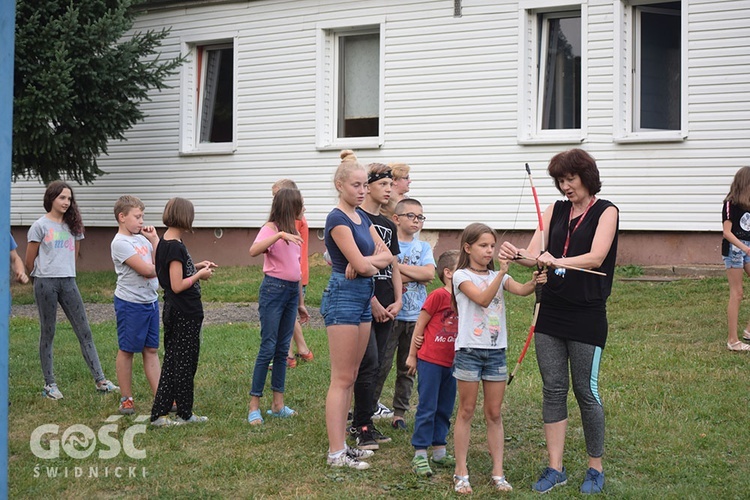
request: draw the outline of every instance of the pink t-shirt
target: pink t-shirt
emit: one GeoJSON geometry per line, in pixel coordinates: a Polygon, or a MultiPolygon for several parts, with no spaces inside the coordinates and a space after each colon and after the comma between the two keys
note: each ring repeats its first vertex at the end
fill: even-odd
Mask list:
{"type": "MultiPolygon", "coordinates": [[[[288,281],[296,282],[301,280],[301,269],[300,265],[301,251],[301,246],[293,243],[288,243],[281,238],[267,249],[264,255],[264,261],[263,270],[264,274],[280,279],[288,281]]],[[[255,241],[260,241],[279,232],[274,224],[265,224],[260,230],[255,241]]]]}

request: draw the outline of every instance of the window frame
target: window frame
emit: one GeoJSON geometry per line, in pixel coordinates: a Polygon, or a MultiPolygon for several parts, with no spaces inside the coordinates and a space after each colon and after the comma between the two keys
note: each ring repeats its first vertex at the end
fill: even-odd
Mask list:
{"type": "Polygon", "coordinates": [[[519,46],[519,60],[522,73],[519,76],[518,101],[520,105],[517,136],[517,142],[522,145],[543,144],[579,144],[585,140],[587,132],[587,118],[588,98],[587,94],[588,66],[587,46],[588,6],[581,0],[528,0],[520,3],[519,12],[519,24],[522,28],[519,46]],[[541,20],[554,16],[571,17],[570,13],[576,13],[580,17],[581,29],[581,74],[580,81],[581,87],[580,104],[581,126],[576,129],[542,129],[542,112],[541,103],[544,97],[540,95],[540,80],[542,72],[540,55],[548,50],[540,46],[547,37],[540,33],[542,26],[541,20]]]}
{"type": "Polygon", "coordinates": [[[238,63],[237,59],[238,49],[238,38],[237,33],[232,33],[209,38],[204,35],[186,35],[181,38],[182,53],[187,56],[188,62],[182,67],[181,78],[180,134],[180,155],[212,155],[233,154],[237,149],[237,129],[238,63]],[[205,66],[199,68],[199,50],[203,51],[229,47],[233,48],[233,65],[232,76],[233,80],[232,101],[232,140],[227,142],[210,143],[200,142],[201,111],[203,107],[203,96],[200,90],[204,86],[205,66]],[[197,74],[200,68],[202,74],[197,74]]]}
{"type": "Polygon", "coordinates": [[[318,37],[316,50],[317,68],[316,138],[316,149],[321,150],[354,149],[377,149],[384,145],[384,71],[385,37],[385,18],[380,16],[360,19],[353,23],[332,22],[318,23],[316,27],[318,37]],[[379,33],[379,79],[378,102],[378,135],[366,137],[337,137],[340,110],[339,85],[339,76],[338,39],[342,36],[362,35],[379,33]]]}
{"type": "Polygon", "coordinates": [[[615,15],[615,26],[616,26],[614,67],[615,85],[613,139],[615,143],[682,142],[688,137],[688,118],[687,99],[688,93],[687,70],[688,65],[687,48],[687,26],[686,4],[684,0],[673,0],[681,3],[680,16],[680,130],[639,129],[635,125],[640,116],[638,107],[640,102],[640,84],[637,80],[636,68],[639,64],[640,47],[636,38],[640,31],[636,11],[642,8],[648,10],[658,8],[658,4],[671,3],[667,0],[618,0],[615,15]]]}

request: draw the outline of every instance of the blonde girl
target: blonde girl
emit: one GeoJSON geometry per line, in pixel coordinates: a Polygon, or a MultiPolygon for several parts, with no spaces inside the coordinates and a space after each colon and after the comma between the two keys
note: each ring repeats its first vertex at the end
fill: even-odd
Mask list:
{"type": "Polygon", "coordinates": [[[249,251],[252,257],[264,254],[264,277],[259,290],[259,311],[261,326],[261,345],[255,361],[251,388],[248,421],[254,425],[262,424],[263,420],[259,407],[270,362],[274,361],[275,368],[272,372],[271,385],[273,400],[267,414],[279,418],[290,418],[298,413],[284,404],[286,361],[298,314],[303,323],[308,320],[308,313],[301,299],[301,269],[300,264],[302,239],[294,223],[302,216],[303,204],[301,193],[296,189],[282,188],[274,196],[268,221],[260,230],[249,251]]]}
{"type": "Polygon", "coordinates": [[[455,342],[454,376],[457,380],[459,404],[454,431],[454,440],[456,464],[454,476],[454,488],[457,493],[463,494],[472,493],[467,463],[471,422],[475,410],[480,382],[482,382],[488,445],[493,464],[492,481],[498,491],[511,491],[512,487],[506,479],[503,468],[504,434],[501,411],[507,377],[506,351],[507,337],[505,306],[503,289],[517,295],[525,296],[533,293],[538,273],[534,272],[534,279],[524,284],[520,284],[507,274],[509,261],[500,261],[500,271],[494,271],[494,260],[497,236],[494,230],[485,224],[473,223],[466,227],[461,236],[459,260],[453,278],[453,299],[459,320],[458,335],[455,342]]]}
{"type": "MultiPolygon", "coordinates": [[[[726,269],[730,291],[729,301],[727,307],[728,331],[727,348],[731,351],[750,351],[750,344],[743,343],[738,337],[738,327],[739,311],[743,295],[743,276],[750,273],[750,230],[746,221],[750,220],[750,167],[746,166],[739,169],[735,175],[729,191],[723,202],[722,211],[723,231],[722,254],[726,269]]],[[[743,340],[750,341],[750,322],[743,333],[743,340]]]]}
{"type": "Polygon", "coordinates": [[[55,400],[63,399],[63,395],[57,385],[53,368],[53,343],[56,330],[57,306],[59,302],[77,337],[82,354],[94,379],[97,391],[106,392],[120,389],[104,376],[82,299],[76,281],[76,263],[80,242],[84,237],[84,226],[71,186],[62,181],[53,181],[46,189],[43,200],[43,205],[47,213],[32,224],[28,232],[25,264],[34,279],[34,294],[39,314],[40,330],[39,354],[45,383],[42,392],[43,397],[55,400]]]}
{"type": "Polygon", "coordinates": [[[350,449],[345,445],[346,422],[358,369],[369,341],[372,318],[370,301],[373,295],[373,276],[392,262],[393,257],[380,238],[367,215],[358,207],[363,203],[367,190],[367,173],[351,150],[341,151],[341,162],[334,175],[334,185],[339,194],[339,203],[328,215],[326,220],[324,242],[331,259],[332,273],[328,285],[323,294],[320,310],[325,322],[329,345],[331,367],[330,384],[326,400],[326,423],[329,445],[327,462],[331,467],[369,468],[369,464],[358,460],[374,454],[371,450],[350,449]]]}

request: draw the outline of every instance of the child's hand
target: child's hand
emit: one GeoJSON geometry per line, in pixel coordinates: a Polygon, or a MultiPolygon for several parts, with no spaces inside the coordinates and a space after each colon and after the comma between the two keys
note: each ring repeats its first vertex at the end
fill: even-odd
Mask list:
{"type": "Polygon", "coordinates": [[[351,280],[358,278],[358,274],[351,265],[351,263],[348,263],[346,268],[345,271],[345,278],[351,280]]]}
{"type": "Polygon", "coordinates": [[[498,272],[501,274],[507,274],[509,267],[509,261],[504,259],[500,259],[499,262],[499,267],[498,272]]]}
{"type": "Polygon", "coordinates": [[[386,322],[395,318],[395,315],[393,315],[385,308],[382,305],[374,296],[371,300],[371,304],[373,319],[376,322],[381,323],[386,322]]]}
{"type": "Polygon", "coordinates": [[[207,280],[211,278],[213,274],[214,270],[215,264],[214,267],[208,266],[206,266],[199,270],[196,274],[197,278],[203,280],[207,280]]]}
{"type": "Polygon", "coordinates": [[[303,241],[301,236],[285,232],[281,231],[283,232],[278,233],[280,234],[280,238],[286,242],[287,244],[292,243],[301,246],[301,245],[303,241]]]}
{"type": "Polygon", "coordinates": [[[424,336],[423,335],[419,335],[414,337],[414,344],[417,349],[420,349],[422,345],[424,340],[424,336]]]}
{"type": "Polygon", "coordinates": [[[408,369],[408,375],[413,376],[416,374],[417,370],[417,357],[415,356],[409,355],[406,360],[406,365],[408,369]]]}
{"type": "Polygon", "coordinates": [[[533,275],[533,279],[536,283],[537,284],[545,284],[547,281],[547,269],[543,269],[542,271],[534,271],[533,275]]]}
{"type": "Polygon", "coordinates": [[[308,322],[310,318],[310,317],[305,305],[301,304],[298,307],[298,319],[300,323],[300,324],[304,324],[308,322]]]}
{"type": "Polygon", "coordinates": [[[403,306],[403,303],[401,299],[400,299],[386,307],[386,309],[392,316],[395,320],[395,318],[401,310],[403,306]]]}
{"type": "Polygon", "coordinates": [[[150,226],[144,226],[141,230],[141,234],[142,234],[150,241],[158,241],[158,235],[154,226],[148,225],[150,226]]]}

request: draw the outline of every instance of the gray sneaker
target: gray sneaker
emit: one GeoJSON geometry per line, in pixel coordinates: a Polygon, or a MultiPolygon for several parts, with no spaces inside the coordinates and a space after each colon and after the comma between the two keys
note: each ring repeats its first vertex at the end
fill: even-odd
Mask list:
{"type": "Polygon", "coordinates": [[[179,425],[176,421],[171,419],[168,415],[164,415],[159,417],[155,420],[151,422],[151,425],[155,427],[169,427],[179,425]]]}
{"type": "Polygon", "coordinates": [[[192,423],[202,423],[208,420],[208,416],[199,416],[194,414],[188,419],[183,419],[177,415],[173,420],[178,425],[182,425],[192,423]]]}
{"type": "Polygon", "coordinates": [[[52,383],[54,384],[45,385],[42,391],[42,396],[51,399],[56,400],[63,399],[63,394],[59,390],[56,384],[52,383]]]}

